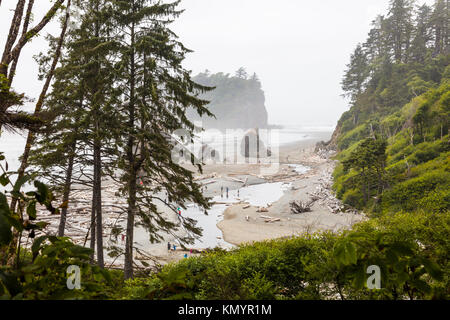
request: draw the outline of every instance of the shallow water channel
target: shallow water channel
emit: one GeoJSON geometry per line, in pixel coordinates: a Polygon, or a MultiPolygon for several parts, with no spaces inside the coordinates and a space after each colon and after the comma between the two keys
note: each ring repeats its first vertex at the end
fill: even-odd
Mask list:
{"type": "Polygon", "coordinates": [[[230,190],[227,199],[225,189],[223,196],[217,196],[212,199],[212,202],[216,202],[208,212],[206,216],[203,211],[194,205],[188,205],[187,210],[182,211],[182,215],[199,221],[197,225],[203,229],[203,233],[202,238],[196,241],[192,248],[199,249],[212,248],[216,247],[229,248],[234,247],[223,239],[222,231],[216,225],[223,220],[223,214],[230,204],[234,204],[244,202],[256,207],[265,207],[277,201],[283,196],[285,192],[291,185],[281,182],[275,183],[266,183],[244,187],[238,190],[230,190]]]}

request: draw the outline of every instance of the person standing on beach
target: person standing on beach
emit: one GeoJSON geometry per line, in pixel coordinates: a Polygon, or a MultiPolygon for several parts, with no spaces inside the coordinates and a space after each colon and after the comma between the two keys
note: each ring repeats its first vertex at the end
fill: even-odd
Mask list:
{"type": "Polygon", "coordinates": [[[230,188],[226,187],[226,197],[228,200],[229,196],[229,189],[230,188]]]}
{"type": "Polygon", "coordinates": [[[168,251],[172,250],[171,249],[171,245],[169,241],[168,243],[168,251]]]}
{"type": "Polygon", "coordinates": [[[223,186],[221,186],[221,198],[223,198],[223,186]]]}

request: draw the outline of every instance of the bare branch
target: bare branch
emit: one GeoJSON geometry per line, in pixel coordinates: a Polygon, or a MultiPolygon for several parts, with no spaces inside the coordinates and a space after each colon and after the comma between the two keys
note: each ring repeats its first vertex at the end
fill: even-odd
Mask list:
{"type": "Polygon", "coordinates": [[[7,56],[2,59],[2,64],[7,65],[17,57],[21,49],[35,36],[48,24],[66,0],[58,0],[47,13],[44,17],[39,23],[20,38],[18,42],[14,48],[7,56]]]}
{"type": "Polygon", "coordinates": [[[25,4],[25,0],[19,0],[17,3],[13,18],[11,24],[9,32],[2,57],[2,74],[7,75],[7,66],[10,62],[6,62],[7,58],[10,54],[18,35],[22,19],[25,4]]]}
{"type": "MultiPolygon", "coordinates": [[[[32,9],[34,4],[34,0],[29,0],[29,1],[26,14],[24,21],[23,27],[22,36],[26,34],[28,30],[29,24],[31,17],[32,9]]],[[[10,87],[14,78],[17,65],[21,51],[21,49],[16,59],[14,59],[12,66],[8,74],[9,75],[8,79],[10,87]]]]}

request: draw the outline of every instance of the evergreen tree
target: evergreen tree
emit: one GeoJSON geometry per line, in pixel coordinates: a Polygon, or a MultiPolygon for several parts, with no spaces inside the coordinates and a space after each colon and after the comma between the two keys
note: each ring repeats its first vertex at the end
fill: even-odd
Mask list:
{"type": "Polygon", "coordinates": [[[434,11],[432,15],[431,22],[433,26],[434,32],[434,57],[440,54],[449,53],[450,39],[450,13],[449,0],[436,0],[434,7],[434,11]]]}
{"type": "MultiPolygon", "coordinates": [[[[111,41],[110,6],[111,1],[105,0],[77,1],[77,5],[82,14],[79,18],[78,28],[71,31],[65,48],[67,52],[61,67],[56,72],[56,79],[45,112],[53,116],[54,125],[51,122],[47,134],[42,137],[36,150],[35,162],[39,163],[39,158],[48,159],[52,155],[65,157],[42,163],[41,168],[51,170],[56,167],[62,168],[63,172],[56,171],[57,175],[64,177],[63,182],[54,184],[62,186],[63,198],[68,202],[72,177],[76,168],[84,170],[81,178],[85,179],[84,183],[92,186],[91,235],[91,249],[96,249],[97,255],[97,262],[100,267],[104,266],[103,251],[102,198],[101,192],[103,175],[108,171],[106,158],[111,154],[111,148],[112,131],[116,118],[114,107],[119,94],[118,88],[114,85],[115,75],[111,49],[115,46],[115,42],[111,41]]],[[[63,210],[58,234],[63,234],[67,210],[63,210]]]]}
{"type": "Polygon", "coordinates": [[[353,103],[363,91],[367,80],[369,75],[368,62],[366,54],[363,49],[361,44],[359,44],[351,56],[350,62],[347,66],[344,78],[342,82],[342,87],[344,91],[346,96],[350,96],[353,103]]]}
{"type": "Polygon", "coordinates": [[[391,43],[393,50],[393,55],[396,63],[408,63],[408,57],[407,53],[410,47],[413,29],[414,28],[412,20],[414,4],[415,1],[411,0],[391,0],[390,4],[388,20],[389,31],[389,40],[391,43]]]}
{"type": "Polygon", "coordinates": [[[252,77],[250,79],[253,84],[259,89],[261,88],[261,82],[257,74],[255,73],[253,73],[252,77]]]}
{"type": "MultiPolygon", "coordinates": [[[[125,279],[133,277],[133,236],[135,223],[141,225],[149,231],[150,242],[162,241],[161,230],[169,234],[178,229],[178,225],[165,220],[158,208],[158,204],[169,207],[174,213],[179,205],[184,209],[187,201],[197,203],[206,209],[210,206],[201,193],[200,186],[193,181],[192,173],[173,161],[172,154],[174,147],[171,137],[176,130],[185,129],[189,137],[193,135],[194,126],[186,117],[185,113],[188,107],[192,107],[201,115],[211,115],[205,107],[208,102],[198,98],[196,94],[210,89],[192,82],[189,72],[183,69],[181,64],[189,50],[182,45],[168,26],[181,12],[176,9],[179,2],[165,4],[148,0],[132,0],[128,1],[116,1],[114,6],[116,33],[120,38],[118,74],[120,86],[123,90],[123,100],[119,106],[121,123],[118,127],[119,165],[123,173],[121,179],[124,185],[122,191],[128,201],[125,258],[125,279]]],[[[192,219],[180,217],[180,223],[189,233],[189,237],[178,240],[182,243],[192,243],[194,236],[200,235],[200,230],[196,228],[192,219]]]]}
{"type": "Polygon", "coordinates": [[[374,138],[368,138],[362,141],[354,152],[343,162],[344,170],[347,171],[351,169],[357,170],[358,174],[357,184],[364,195],[364,200],[368,202],[372,194],[374,187],[377,191],[377,197],[380,196],[384,188],[385,183],[384,178],[385,173],[386,157],[387,159],[386,152],[387,142],[383,139],[378,139],[374,138]]]}
{"type": "MultiPolygon", "coordinates": [[[[54,41],[54,50],[52,50],[54,53],[52,57],[52,61],[48,69],[49,70],[44,71],[45,75],[45,82],[42,89],[37,102],[35,108],[33,116],[37,118],[41,110],[46,96],[52,80],[54,75],[55,70],[59,62],[60,57],[63,46],[70,17],[71,0],[68,0],[67,4],[66,13],[62,21],[61,33],[57,41],[54,41]]],[[[17,180],[21,180],[25,176],[25,171],[28,167],[28,163],[31,147],[34,143],[35,137],[33,130],[34,129],[30,129],[28,133],[26,142],[24,150],[22,157],[20,166],[17,173],[17,180]]],[[[13,197],[11,204],[11,210],[15,211],[16,203],[18,199],[13,197]]],[[[13,74],[17,65],[13,65],[12,69],[13,74]]],[[[15,63],[18,61],[16,59],[15,63]]]]}
{"type": "Polygon", "coordinates": [[[432,33],[430,20],[431,20],[432,9],[424,3],[418,10],[417,15],[415,21],[415,27],[414,38],[411,46],[410,53],[411,58],[412,62],[421,63],[425,62],[425,59],[429,50],[429,44],[432,39],[432,33]]]}
{"type": "MultiPolygon", "coordinates": [[[[58,236],[64,236],[67,210],[70,205],[68,202],[73,182],[92,189],[92,175],[89,171],[93,164],[86,151],[90,149],[86,136],[89,119],[85,110],[85,98],[83,92],[82,80],[79,73],[73,67],[84,64],[71,49],[63,59],[61,66],[55,70],[55,75],[51,93],[47,97],[46,102],[41,113],[46,113],[47,124],[36,137],[36,141],[31,150],[29,163],[31,167],[30,172],[47,180],[47,182],[58,194],[62,194],[62,201],[67,205],[62,208],[60,222],[58,230],[58,236]]],[[[41,65],[45,63],[46,57],[44,54],[40,60],[41,65]]]]}
{"type": "Polygon", "coordinates": [[[102,160],[105,155],[105,146],[109,146],[112,140],[111,129],[116,119],[116,113],[114,109],[115,102],[118,96],[118,88],[114,85],[116,75],[114,71],[114,62],[111,57],[112,49],[115,48],[115,43],[111,38],[112,27],[110,14],[111,0],[96,0],[94,1],[82,1],[80,5],[84,14],[80,27],[76,30],[73,41],[69,44],[74,53],[78,55],[83,64],[71,67],[79,72],[81,80],[83,94],[86,101],[85,106],[86,117],[85,138],[88,153],[92,155],[93,185],[91,231],[91,249],[96,241],[97,261],[100,267],[104,266],[103,250],[102,201],[101,187],[106,163],[102,160]]]}
{"type": "Polygon", "coordinates": [[[248,77],[248,73],[247,73],[245,68],[243,67],[242,67],[238,69],[235,74],[237,78],[244,79],[245,81],[248,77]]]}
{"type": "Polygon", "coordinates": [[[379,15],[372,23],[372,28],[369,33],[367,41],[363,45],[364,50],[366,54],[368,61],[371,64],[375,63],[378,58],[385,55],[384,49],[386,48],[385,31],[384,24],[385,26],[385,20],[384,16],[379,15]]]}

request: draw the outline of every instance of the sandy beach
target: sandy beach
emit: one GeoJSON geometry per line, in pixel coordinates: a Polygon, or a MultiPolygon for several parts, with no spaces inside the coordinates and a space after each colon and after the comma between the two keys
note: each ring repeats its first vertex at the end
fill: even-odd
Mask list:
{"type": "MultiPolygon", "coordinates": [[[[228,208],[225,212],[223,221],[218,224],[227,242],[237,245],[272,239],[288,237],[324,230],[338,231],[342,229],[349,228],[355,223],[363,219],[362,215],[351,212],[332,212],[326,202],[316,201],[311,208],[311,212],[299,214],[293,214],[289,205],[291,201],[301,201],[306,202],[310,201],[311,196],[319,188],[330,188],[330,178],[334,165],[334,161],[321,159],[314,154],[312,149],[308,149],[303,153],[297,154],[295,150],[291,151],[292,156],[298,156],[304,164],[308,164],[312,169],[305,174],[292,177],[274,178],[274,181],[291,181],[291,188],[287,190],[281,199],[269,206],[265,212],[258,212],[261,208],[239,205],[228,208]],[[267,223],[265,217],[270,217],[278,220],[267,223]]],[[[283,165],[281,170],[290,170],[283,165]]]]}
{"type": "MultiPolygon", "coordinates": [[[[204,195],[220,200],[225,198],[224,190],[229,189],[230,198],[235,197],[235,202],[226,202],[215,209],[219,212],[214,220],[210,219],[204,232],[209,238],[204,245],[198,243],[196,247],[186,246],[187,250],[178,245],[177,238],[185,235],[182,229],[173,234],[165,234],[161,243],[150,243],[146,231],[137,227],[135,233],[136,261],[145,261],[151,265],[162,265],[182,259],[187,255],[194,255],[203,250],[217,246],[229,249],[242,244],[265,240],[297,236],[309,232],[324,230],[336,231],[350,227],[355,223],[364,219],[363,215],[353,212],[345,212],[331,191],[332,180],[331,175],[336,162],[327,154],[318,154],[314,151],[317,141],[329,139],[329,132],[311,139],[288,144],[279,148],[280,163],[277,171],[267,175],[262,174],[261,165],[255,164],[239,164],[235,165],[209,164],[205,165],[202,174],[196,175],[196,181],[204,186],[204,195]],[[267,186],[274,188],[279,195],[268,194],[267,198],[277,199],[267,204],[250,205],[248,201],[239,198],[238,190],[244,193],[246,188],[261,188],[267,186]],[[291,201],[300,201],[307,202],[316,199],[309,212],[293,214],[290,207],[291,201]],[[168,250],[167,242],[177,245],[177,250],[168,250]]],[[[72,193],[67,222],[66,234],[77,244],[89,244],[90,204],[91,193],[81,189],[72,193]]],[[[117,197],[115,185],[105,180],[103,191],[104,221],[105,231],[104,237],[105,247],[109,245],[124,246],[122,234],[116,240],[111,234],[112,226],[125,222],[125,216],[122,212],[126,205],[126,201],[117,197]]],[[[54,233],[59,222],[59,216],[50,216],[43,214],[39,219],[50,223],[47,232],[54,233]]],[[[158,209],[168,221],[177,222],[177,214],[161,204],[157,203],[158,209]]],[[[106,264],[120,268],[122,264],[121,258],[116,259],[107,257],[106,264]]]]}
{"type": "MultiPolygon", "coordinates": [[[[255,186],[278,182],[289,184],[289,188],[285,190],[281,198],[268,206],[251,206],[246,203],[231,205],[224,211],[222,219],[217,225],[221,232],[221,236],[225,242],[234,246],[266,240],[290,237],[318,231],[330,230],[336,232],[340,230],[350,228],[356,223],[364,219],[364,215],[350,210],[347,212],[335,206],[339,201],[335,199],[331,191],[332,179],[332,174],[336,161],[315,153],[315,147],[319,139],[304,140],[280,147],[280,168],[276,174],[266,176],[260,175],[260,166],[255,164],[225,165],[215,164],[205,165],[203,175],[196,177],[200,182],[206,184],[205,195],[209,197],[220,196],[222,188],[229,188],[230,194],[241,188],[244,180],[247,186],[255,186]],[[314,202],[311,208],[311,212],[300,214],[293,214],[289,205],[291,201],[301,201],[308,202],[314,195],[319,195],[320,199],[314,202]],[[296,164],[306,166],[311,169],[303,174],[296,172],[292,165],[296,164]],[[266,222],[267,217],[273,218],[274,222],[266,222]],[[266,212],[258,212],[264,207],[266,212]]],[[[155,244],[147,247],[157,258],[161,263],[173,262],[183,258],[188,251],[179,250],[168,252],[166,245],[159,245],[155,244]]],[[[165,240],[173,241],[173,237],[169,237],[165,240]]]]}

